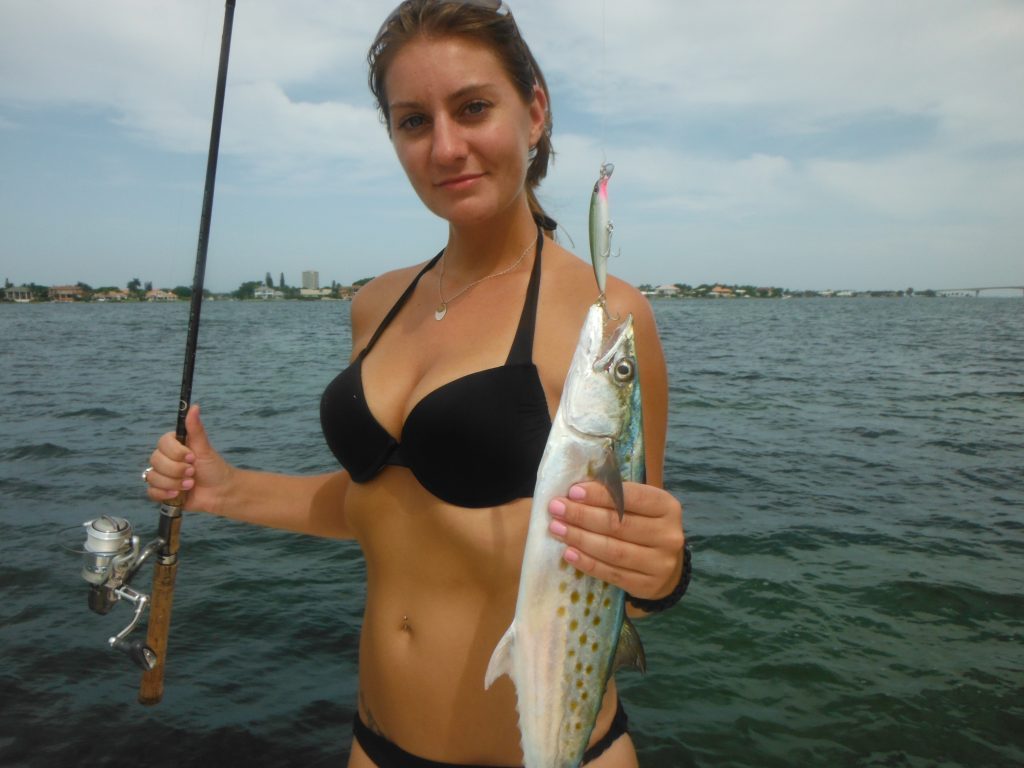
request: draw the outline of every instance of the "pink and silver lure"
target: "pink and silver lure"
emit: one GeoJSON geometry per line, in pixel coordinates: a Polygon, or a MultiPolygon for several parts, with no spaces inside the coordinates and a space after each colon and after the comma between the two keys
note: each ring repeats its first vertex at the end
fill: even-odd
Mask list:
{"type": "Polygon", "coordinates": [[[614,165],[610,163],[603,163],[600,170],[600,176],[595,184],[591,198],[589,216],[589,237],[592,262],[601,298],[605,297],[607,273],[607,262],[611,252],[611,237],[614,227],[610,217],[608,195],[608,182],[614,170],[614,165]]]}

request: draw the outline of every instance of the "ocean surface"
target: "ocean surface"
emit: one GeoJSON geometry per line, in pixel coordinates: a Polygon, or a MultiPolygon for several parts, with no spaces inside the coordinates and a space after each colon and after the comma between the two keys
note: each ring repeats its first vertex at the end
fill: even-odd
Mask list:
{"type": "MultiPolygon", "coordinates": [[[[683,500],[695,565],[691,591],[676,610],[641,622],[650,672],[618,678],[644,768],[692,766],[1024,766],[1024,299],[841,299],[658,301],[655,306],[671,374],[671,424],[666,485],[683,500]]],[[[138,673],[106,640],[130,620],[130,605],[100,617],[89,612],[78,558],[61,550],[61,540],[83,538],[73,526],[104,513],[128,517],[146,539],[154,535],[156,515],[139,478],[156,437],[174,426],[187,305],[0,305],[3,364],[0,368],[0,766],[344,766],[354,706],[364,567],[357,547],[191,515],[185,519],[163,704],[151,709],[136,704],[138,673]]],[[[206,303],[194,394],[218,448],[237,464],[303,473],[334,468],[317,424],[319,393],[349,356],[347,302],[206,303]]],[[[148,567],[135,586],[149,590],[148,567]]]]}

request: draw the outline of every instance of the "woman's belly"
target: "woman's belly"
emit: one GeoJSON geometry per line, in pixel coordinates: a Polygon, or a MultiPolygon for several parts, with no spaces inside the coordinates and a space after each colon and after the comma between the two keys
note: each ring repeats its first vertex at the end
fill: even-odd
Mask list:
{"type": "MultiPolygon", "coordinates": [[[[483,680],[492,653],[514,615],[521,561],[530,510],[529,499],[494,509],[465,509],[448,506],[426,493],[405,469],[387,468],[374,482],[350,488],[346,504],[346,517],[362,547],[367,563],[367,600],[360,644],[360,711],[365,723],[404,749],[425,758],[456,763],[514,765],[520,760],[515,691],[508,677],[500,678],[486,691],[483,680]]],[[[602,710],[594,736],[602,734],[614,711],[614,695],[602,710]]]]}
{"type": "Polygon", "coordinates": [[[388,468],[372,483],[352,488],[346,501],[346,515],[362,547],[367,564],[367,599],[360,645],[360,709],[365,722],[408,751],[424,757],[453,762],[490,762],[497,756],[509,757],[514,765],[519,753],[514,687],[506,677],[485,691],[484,678],[491,652],[512,620],[530,503],[525,500],[497,509],[464,509],[447,506],[423,490],[406,469],[388,468]]]}

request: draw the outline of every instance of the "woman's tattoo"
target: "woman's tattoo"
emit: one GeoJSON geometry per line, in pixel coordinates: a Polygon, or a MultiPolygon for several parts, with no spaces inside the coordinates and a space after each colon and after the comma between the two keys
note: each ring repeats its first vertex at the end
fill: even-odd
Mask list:
{"type": "Polygon", "coordinates": [[[367,703],[362,690],[360,690],[358,697],[359,701],[359,705],[365,714],[365,724],[369,730],[376,734],[386,738],[375,719],[367,703]]]}

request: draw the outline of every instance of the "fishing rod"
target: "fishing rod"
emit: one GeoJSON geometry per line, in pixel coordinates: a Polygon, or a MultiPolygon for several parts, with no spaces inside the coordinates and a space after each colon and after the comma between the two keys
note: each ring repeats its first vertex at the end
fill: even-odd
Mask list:
{"type": "MultiPolygon", "coordinates": [[[[164,674],[174,588],[179,560],[180,531],[185,492],[161,505],[157,537],[144,548],[127,520],[106,515],[87,522],[82,577],[91,584],[89,606],[96,613],[107,614],[119,600],[126,600],[135,606],[135,614],[127,626],[108,641],[111,647],[125,652],[143,671],[138,700],[144,705],[155,705],[162,699],[164,674]],[[149,558],[154,558],[154,573],[151,597],[130,587],[131,580],[149,558]],[[146,639],[129,640],[128,636],[140,622],[148,605],[150,612],[146,639]]],[[[185,420],[190,406],[207,256],[235,0],[226,0],[221,46],[198,242],[175,436],[184,445],[187,435],[185,420]]]]}

